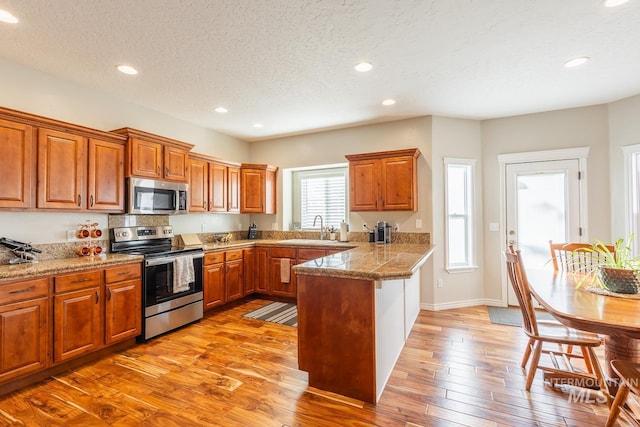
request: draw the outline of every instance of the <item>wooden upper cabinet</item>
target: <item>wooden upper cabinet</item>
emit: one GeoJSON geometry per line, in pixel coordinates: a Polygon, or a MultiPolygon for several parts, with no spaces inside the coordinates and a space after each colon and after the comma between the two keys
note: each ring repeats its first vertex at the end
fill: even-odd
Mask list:
{"type": "Polygon", "coordinates": [[[227,171],[227,201],[228,199],[227,210],[229,212],[240,212],[240,190],[241,186],[240,181],[241,181],[240,174],[240,168],[233,166],[228,166],[227,171]]]}
{"type": "Polygon", "coordinates": [[[218,163],[209,163],[209,210],[213,212],[227,212],[228,202],[227,196],[228,194],[228,169],[226,165],[218,163]]]}
{"type": "Polygon", "coordinates": [[[378,181],[380,165],[378,160],[369,159],[350,162],[349,167],[350,205],[351,211],[373,211],[378,210],[379,196],[380,191],[378,181]]]}
{"type": "Polygon", "coordinates": [[[153,179],[183,182],[189,182],[189,153],[194,145],[161,136],[130,128],[120,128],[111,132],[128,138],[126,177],[135,176],[153,179]]]}
{"type": "Polygon", "coordinates": [[[163,178],[167,180],[184,182],[188,182],[188,158],[189,150],[182,149],[170,146],[164,146],[164,173],[163,178]]]}
{"type": "Polygon", "coordinates": [[[162,179],[162,145],[158,143],[148,141],[135,138],[131,138],[129,151],[130,155],[131,169],[130,174],[141,177],[146,177],[156,179],[162,179]]]}
{"type": "Polygon", "coordinates": [[[240,185],[240,192],[241,196],[240,211],[243,213],[259,213],[272,214],[276,213],[276,179],[277,167],[269,165],[247,164],[242,164],[240,172],[241,176],[240,185]]]}
{"type": "Polygon", "coordinates": [[[85,193],[86,154],[87,146],[86,138],[78,135],[41,128],[38,133],[38,191],[37,208],[83,209],[83,201],[82,197],[85,193]]]}
{"type": "Polygon", "coordinates": [[[410,210],[415,212],[418,208],[417,193],[417,159],[420,154],[419,149],[395,150],[394,151],[349,155],[345,156],[349,161],[350,211],[410,210]]]}
{"type": "Polygon", "coordinates": [[[0,208],[28,208],[33,207],[33,188],[35,184],[33,173],[35,166],[33,127],[25,124],[0,119],[0,208]]]}
{"type": "Polygon", "coordinates": [[[125,145],[122,143],[117,143],[93,139],[89,139],[88,152],[88,173],[87,206],[89,210],[94,210],[120,212],[124,211],[124,171],[125,145]]]}
{"type": "Polygon", "coordinates": [[[208,163],[209,162],[193,158],[189,158],[189,212],[203,212],[208,210],[208,172],[209,168],[208,163]]]}

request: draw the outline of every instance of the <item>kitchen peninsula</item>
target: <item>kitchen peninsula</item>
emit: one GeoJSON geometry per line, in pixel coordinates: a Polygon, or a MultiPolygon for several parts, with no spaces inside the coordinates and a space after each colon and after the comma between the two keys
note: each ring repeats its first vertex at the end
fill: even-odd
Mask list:
{"type": "Polygon", "coordinates": [[[298,329],[298,353],[299,369],[309,372],[309,386],[329,391],[375,404],[379,399],[420,310],[420,268],[432,254],[434,247],[424,244],[393,244],[387,245],[363,244],[352,249],[294,266],[297,279],[298,329]]]}

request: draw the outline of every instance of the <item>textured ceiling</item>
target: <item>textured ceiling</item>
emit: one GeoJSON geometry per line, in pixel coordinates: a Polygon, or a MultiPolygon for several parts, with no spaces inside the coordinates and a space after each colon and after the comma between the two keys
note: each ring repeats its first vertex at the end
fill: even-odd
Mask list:
{"type": "Polygon", "coordinates": [[[21,20],[17,25],[0,24],[0,57],[224,133],[248,140],[424,115],[484,119],[610,102],[640,93],[640,0],[635,0],[616,8],[605,8],[599,0],[175,0],[0,0],[0,8],[10,11],[21,20]],[[570,70],[562,66],[566,60],[580,55],[593,58],[586,65],[570,70]],[[133,64],[141,73],[134,77],[122,75],[113,68],[120,63],[133,64]],[[371,61],[375,69],[362,75],[352,68],[360,61],[371,61]],[[384,108],[380,103],[387,98],[397,99],[397,105],[384,108]],[[212,112],[220,104],[230,111],[223,115],[212,112]],[[256,121],[265,124],[260,130],[252,126],[256,121]]]}

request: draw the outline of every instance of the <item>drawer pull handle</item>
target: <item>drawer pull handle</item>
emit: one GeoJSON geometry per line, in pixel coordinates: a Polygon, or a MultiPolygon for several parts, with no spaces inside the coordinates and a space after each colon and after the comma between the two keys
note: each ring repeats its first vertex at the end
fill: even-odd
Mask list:
{"type": "Polygon", "coordinates": [[[121,275],[127,275],[131,273],[130,271],[122,271],[124,272],[119,272],[117,275],[123,276],[121,275]]]}
{"type": "Polygon", "coordinates": [[[111,289],[107,289],[107,301],[110,301],[111,299],[111,289]]]}
{"type": "Polygon", "coordinates": [[[83,279],[78,279],[71,282],[72,283],[81,283],[91,280],[88,278],[81,278],[83,279]]]}
{"type": "Polygon", "coordinates": [[[98,304],[99,300],[99,292],[97,291],[95,292],[96,298],[96,304],[98,304]]]}
{"type": "Polygon", "coordinates": [[[31,286],[31,287],[19,290],[10,291],[9,294],[17,294],[30,292],[35,290],[35,286],[31,286]]]}

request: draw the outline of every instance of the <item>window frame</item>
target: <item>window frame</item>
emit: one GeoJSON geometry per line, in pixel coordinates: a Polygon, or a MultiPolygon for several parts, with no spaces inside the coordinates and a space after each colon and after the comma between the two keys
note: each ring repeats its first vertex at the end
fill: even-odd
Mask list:
{"type": "MultiPolygon", "coordinates": [[[[344,176],[344,214],[342,220],[348,223],[349,209],[349,176],[348,163],[341,164],[321,165],[295,169],[291,171],[291,224],[300,223],[299,231],[317,231],[320,227],[310,228],[302,226],[301,185],[301,181],[304,177],[323,176],[332,175],[340,173],[344,176]]],[[[331,225],[323,214],[324,226],[331,225]]],[[[333,226],[339,228],[339,224],[333,226]]],[[[290,229],[294,229],[292,225],[290,229]]]]}
{"type": "Polygon", "coordinates": [[[477,178],[477,159],[449,158],[444,158],[444,196],[445,214],[444,218],[445,238],[445,270],[450,273],[460,273],[473,271],[479,268],[477,264],[478,224],[478,206],[476,186],[477,178]],[[449,167],[463,167],[467,170],[465,179],[466,205],[466,210],[464,214],[449,212],[449,195],[451,191],[449,181],[449,167]],[[450,240],[450,219],[455,216],[457,218],[461,217],[466,218],[465,235],[465,249],[466,263],[452,265],[450,260],[449,249],[452,243],[450,240]]]}
{"type": "Polygon", "coordinates": [[[624,181],[626,189],[625,206],[625,233],[628,237],[633,234],[634,238],[632,245],[633,255],[640,255],[640,196],[638,192],[640,191],[640,143],[622,147],[624,155],[624,181]]]}

